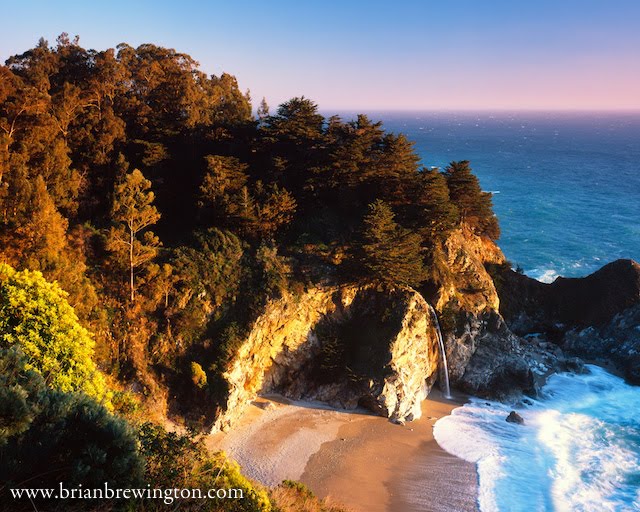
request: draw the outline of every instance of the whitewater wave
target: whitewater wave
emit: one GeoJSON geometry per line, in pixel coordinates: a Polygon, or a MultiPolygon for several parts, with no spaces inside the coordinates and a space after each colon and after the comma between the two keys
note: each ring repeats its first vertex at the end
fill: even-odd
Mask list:
{"type": "Polygon", "coordinates": [[[556,270],[552,269],[548,269],[538,270],[537,269],[531,272],[531,276],[541,282],[546,283],[552,283],[560,274],[556,270]]]}
{"type": "Polygon", "coordinates": [[[439,444],[450,453],[476,464],[479,477],[479,506],[482,511],[622,511],[640,511],[640,388],[627,385],[624,381],[591,364],[586,375],[560,374],[552,376],[542,391],[543,399],[530,401],[515,408],[525,421],[524,425],[506,423],[505,418],[514,407],[499,403],[475,399],[434,424],[434,435],[439,444]]]}

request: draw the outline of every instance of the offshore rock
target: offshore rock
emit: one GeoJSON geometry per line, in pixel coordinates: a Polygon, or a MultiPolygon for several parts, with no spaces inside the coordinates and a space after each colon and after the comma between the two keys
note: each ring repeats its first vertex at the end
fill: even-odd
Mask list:
{"type": "Polygon", "coordinates": [[[269,304],[264,312],[254,323],[251,331],[224,374],[229,390],[224,410],[215,421],[213,430],[226,429],[240,417],[249,403],[257,394],[280,393],[289,398],[321,401],[337,407],[350,409],[362,405],[395,421],[409,421],[420,417],[420,404],[426,397],[435,379],[439,360],[436,335],[427,304],[420,294],[409,288],[377,288],[371,285],[312,289],[299,296],[288,295],[269,304]]]}
{"type": "Polygon", "coordinates": [[[513,411],[511,411],[507,417],[506,420],[507,422],[522,425],[525,423],[523,418],[517,412],[513,411]]]}
{"type": "Polygon", "coordinates": [[[608,264],[592,274],[583,278],[558,278],[551,284],[542,283],[506,268],[501,269],[496,278],[500,297],[500,310],[511,330],[519,334],[538,332],[544,332],[556,335],[556,340],[560,339],[565,332],[572,329],[583,329],[590,326],[598,327],[606,325],[617,315],[640,302],[640,264],[632,260],[621,259],[608,264]]]}

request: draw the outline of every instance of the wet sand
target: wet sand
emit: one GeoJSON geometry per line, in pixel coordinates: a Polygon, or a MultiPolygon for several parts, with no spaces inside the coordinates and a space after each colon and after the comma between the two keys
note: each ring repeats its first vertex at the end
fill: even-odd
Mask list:
{"type": "Polygon", "coordinates": [[[398,512],[453,511],[460,512],[477,510],[477,477],[475,466],[451,455],[440,448],[433,438],[432,427],[436,420],[447,414],[461,403],[440,400],[435,389],[423,404],[423,418],[402,426],[363,411],[341,411],[327,408],[319,404],[300,402],[293,403],[279,397],[259,398],[251,407],[232,431],[208,436],[207,445],[211,450],[222,449],[239,462],[246,475],[267,485],[276,485],[284,479],[300,480],[321,497],[330,497],[332,502],[343,504],[355,512],[398,512]]]}

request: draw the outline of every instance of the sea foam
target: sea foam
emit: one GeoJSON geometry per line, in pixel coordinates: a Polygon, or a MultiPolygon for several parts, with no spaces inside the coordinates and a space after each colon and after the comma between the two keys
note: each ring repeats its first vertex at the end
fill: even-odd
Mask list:
{"type": "Polygon", "coordinates": [[[541,398],[516,407],[475,398],[435,424],[434,433],[437,441],[445,450],[477,465],[479,480],[479,504],[482,511],[640,511],[640,388],[627,385],[624,381],[595,366],[588,365],[589,373],[584,375],[560,374],[552,376],[542,391],[541,398]],[[525,419],[525,425],[509,424],[504,418],[514,409],[525,419]]]}

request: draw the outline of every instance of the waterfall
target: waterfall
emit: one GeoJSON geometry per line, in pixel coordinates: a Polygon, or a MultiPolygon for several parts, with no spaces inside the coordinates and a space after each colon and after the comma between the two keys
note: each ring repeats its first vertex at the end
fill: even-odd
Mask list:
{"type": "Polygon", "coordinates": [[[444,385],[443,394],[444,398],[449,399],[453,398],[451,394],[448,367],[445,348],[442,334],[437,314],[434,308],[429,304],[429,309],[432,317],[434,321],[437,334],[438,341],[442,358],[444,370],[444,385]]]}

